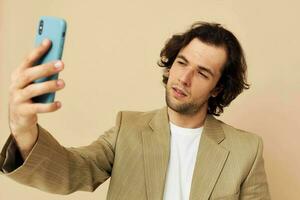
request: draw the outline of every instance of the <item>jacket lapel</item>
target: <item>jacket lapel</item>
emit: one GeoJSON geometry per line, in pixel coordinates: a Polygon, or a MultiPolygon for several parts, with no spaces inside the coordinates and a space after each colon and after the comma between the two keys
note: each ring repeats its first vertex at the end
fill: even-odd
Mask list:
{"type": "MultiPolygon", "coordinates": [[[[142,131],[142,139],[143,145],[144,163],[146,183],[146,188],[148,200],[152,200],[163,199],[164,188],[168,165],[170,152],[170,134],[169,121],[167,111],[167,107],[165,107],[157,112],[149,123],[149,127],[142,131]]],[[[230,152],[219,145],[225,138],[225,135],[219,121],[210,115],[207,115],[204,126],[197,155],[197,158],[194,170],[190,194],[190,200],[208,199],[215,185],[230,152]]]]}
{"type": "Polygon", "coordinates": [[[230,152],[219,145],[225,138],[223,130],[219,122],[212,115],[208,115],[205,121],[203,132],[201,137],[200,144],[197,155],[197,160],[195,165],[193,177],[190,194],[190,200],[196,200],[201,199],[205,200],[209,198],[213,189],[222,170],[227,158],[230,152]]]}
{"type": "Polygon", "coordinates": [[[149,200],[154,200],[163,199],[163,194],[167,169],[169,160],[170,142],[170,130],[168,121],[167,108],[165,107],[157,112],[149,123],[149,127],[142,131],[142,136],[143,146],[145,175],[146,181],[146,187],[147,195],[149,200]]]}

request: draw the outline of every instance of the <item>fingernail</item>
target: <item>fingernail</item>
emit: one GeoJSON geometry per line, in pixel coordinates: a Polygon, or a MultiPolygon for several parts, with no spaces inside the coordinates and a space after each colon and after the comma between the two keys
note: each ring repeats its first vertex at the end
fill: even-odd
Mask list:
{"type": "Polygon", "coordinates": [[[46,46],[49,42],[49,39],[44,39],[42,43],[42,45],[46,46]]]}
{"type": "Polygon", "coordinates": [[[58,69],[62,67],[62,62],[60,61],[58,61],[54,64],[55,68],[59,68],[58,69]]]}
{"type": "Polygon", "coordinates": [[[57,80],[57,85],[59,86],[63,86],[63,81],[61,80],[57,80]]]}
{"type": "Polygon", "coordinates": [[[56,102],[56,105],[59,109],[61,106],[61,102],[56,102]]]}

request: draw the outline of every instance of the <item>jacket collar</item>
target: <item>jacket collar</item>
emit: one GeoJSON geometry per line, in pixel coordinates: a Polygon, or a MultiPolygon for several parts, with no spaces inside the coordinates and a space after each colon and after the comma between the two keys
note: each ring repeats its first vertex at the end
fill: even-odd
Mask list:
{"type": "MultiPolygon", "coordinates": [[[[144,157],[147,196],[149,200],[163,199],[164,188],[169,160],[170,150],[170,135],[169,120],[166,106],[156,112],[149,124],[149,128],[144,129],[142,134],[144,157]]],[[[203,130],[198,150],[191,188],[190,195],[190,200],[199,199],[208,199],[215,185],[225,163],[229,153],[230,152],[219,145],[225,138],[225,135],[221,126],[221,123],[211,115],[207,115],[205,121],[203,130]]]]}

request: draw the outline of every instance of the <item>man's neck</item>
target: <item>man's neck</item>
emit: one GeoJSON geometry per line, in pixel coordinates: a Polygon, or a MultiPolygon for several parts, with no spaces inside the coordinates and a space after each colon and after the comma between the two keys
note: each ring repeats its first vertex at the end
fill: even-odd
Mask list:
{"type": "Polygon", "coordinates": [[[200,112],[193,114],[195,115],[184,115],[177,112],[168,107],[168,114],[170,122],[178,126],[186,128],[198,128],[203,126],[207,113],[206,109],[204,113],[204,111],[198,111],[200,112]]]}

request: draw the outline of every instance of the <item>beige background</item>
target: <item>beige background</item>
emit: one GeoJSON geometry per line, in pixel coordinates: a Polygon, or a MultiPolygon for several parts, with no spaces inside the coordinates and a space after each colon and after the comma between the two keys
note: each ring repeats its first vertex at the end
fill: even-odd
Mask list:
{"type": "MultiPolygon", "coordinates": [[[[299,131],[300,69],[299,45],[300,41],[299,12],[300,4],[296,1],[241,1],[237,0],[185,1],[151,1],[143,0],[121,1],[64,1],[58,0],[40,1],[29,0],[25,1],[4,0],[0,2],[0,57],[0,146],[3,145],[9,133],[7,118],[8,90],[10,74],[33,47],[35,28],[40,15],[51,15],[63,17],[68,21],[68,30],[63,59],[66,65],[64,72],[60,76],[66,81],[66,88],[57,94],[57,99],[62,100],[63,108],[54,113],[40,115],[39,122],[46,128],[64,145],[69,146],[87,145],[114,124],[115,115],[118,110],[151,110],[164,105],[164,89],[161,83],[161,69],[156,66],[160,50],[166,40],[171,34],[185,30],[194,21],[201,20],[221,23],[236,34],[245,50],[249,68],[249,81],[252,85],[251,89],[245,92],[227,109],[221,119],[240,128],[255,132],[263,137],[265,146],[264,151],[266,167],[272,197],[276,200],[300,200],[300,158],[299,131]]],[[[1,176],[0,181],[0,200],[35,199],[43,200],[56,199],[85,200],[105,199],[108,181],[92,193],[78,192],[69,196],[60,196],[49,194],[21,185],[1,176]]]]}

